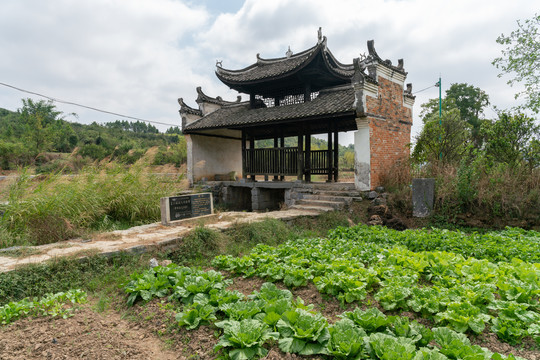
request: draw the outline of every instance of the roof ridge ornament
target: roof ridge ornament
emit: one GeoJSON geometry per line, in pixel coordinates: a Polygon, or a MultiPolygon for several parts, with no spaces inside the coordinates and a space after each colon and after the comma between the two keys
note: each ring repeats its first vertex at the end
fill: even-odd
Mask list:
{"type": "Polygon", "coordinates": [[[286,57],[289,58],[293,55],[293,52],[291,51],[290,44],[288,47],[288,51],[286,53],[286,57]]]}
{"type": "Polygon", "coordinates": [[[178,98],[178,103],[180,106],[180,114],[190,114],[200,116],[202,116],[202,113],[200,109],[196,109],[191,107],[184,102],[183,98],[178,98]]]}
{"type": "MultiPolygon", "coordinates": [[[[229,101],[225,100],[220,96],[218,96],[214,98],[204,93],[201,86],[198,86],[196,89],[198,95],[196,100],[197,104],[204,103],[209,103],[216,104],[221,106],[234,104],[241,103],[241,96],[237,96],[236,100],[234,101],[229,101]]],[[[181,100],[180,98],[179,101],[181,100]]]]}
{"type": "Polygon", "coordinates": [[[322,27],[319,27],[318,32],[318,44],[320,44],[323,40],[322,31],[322,27]]]}
{"type": "Polygon", "coordinates": [[[221,69],[222,65],[223,60],[217,60],[216,58],[216,67],[220,67],[221,69]]]}

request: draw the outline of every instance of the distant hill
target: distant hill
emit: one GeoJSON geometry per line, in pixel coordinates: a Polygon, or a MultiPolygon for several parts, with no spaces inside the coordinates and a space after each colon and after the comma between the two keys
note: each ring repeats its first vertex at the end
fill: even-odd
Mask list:
{"type": "MultiPolygon", "coordinates": [[[[160,148],[153,160],[158,164],[173,163],[178,166],[185,162],[186,153],[185,146],[185,141],[178,127],[168,129],[166,133],[161,133],[153,125],[142,122],[115,121],[102,125],[95,123],[88,125],[66,121],[60,112],[56,111],[53,103],[42,101],[35,102],[28,98],[22,109],[16,112],[0,108],[0,170],[8,170],[23,166],[36,166],[39,172],[53,171],[65,166],[68,161],[65,156],[46,156],[42,154],[55,153],[75,154],[70,162],[77,161],[81,166],[90,162],[107,158],[128,164],[135,162],[151,147],[160,148]],[[52,157],[59,164],[50,164],[52,157]]],[[[76,167],[69,163],[68,170],[76,167]]]]}

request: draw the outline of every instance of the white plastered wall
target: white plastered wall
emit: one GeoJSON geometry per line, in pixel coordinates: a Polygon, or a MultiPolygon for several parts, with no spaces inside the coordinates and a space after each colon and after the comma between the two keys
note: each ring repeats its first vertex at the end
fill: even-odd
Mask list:
{"type": "Polygon", "coordinates": [[[234,171],[238,176],[242,176],[242,165],[241,140],[191,134],[187,140],[188,175],[188,179],[191,185],[203,178],[207,178],[208,180],[212,180],[216,174],[227,174],[234,171]]]}
{"type": "MultiPolygon", "coordinates": [[[[355,161],[354,165],[355,175],[355,188],[360,191],[367,191],[371,189],[371,156],[370,137],[369,118],[365,115],[356,119],[357,126],[357,130],[354,134],[354,143],[355,161]]],[[[366,105],[367,101],[367,96],[377,98],[378,94],[378,89],[377,85],[366,82],[361,84],[354,84],[356,92],[355,107],[360,107],[363,109],[362,113],[365,114],[367,113],[366,105]]]]}
{"type": "Polygon", "coordinates": [[[370,174],[371,170],[370,165],[370,135],[368,119],[369,118],[365,117],[356,119],[358,129],[354,134],[355,167],[355,188],[360,191],[366,191],[371,189],[370,174]]]}

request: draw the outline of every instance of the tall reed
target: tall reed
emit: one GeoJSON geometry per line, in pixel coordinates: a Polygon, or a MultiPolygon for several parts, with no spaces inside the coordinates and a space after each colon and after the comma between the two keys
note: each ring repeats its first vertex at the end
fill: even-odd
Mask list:
{"type": "Polygon", "coordinates": [[[4,206],[4,212],[0,221],[0,248],[14,245],[25,244],[35,245],[56,242],[94,230],[105,230],[156,221],[160,218],[159,198],[165,196],[169,196],[178,191],[179,182],[161,181],[158,177],[144,172],[142,167],[134,166],[128,170],[121,166],[108,164],[109,167],[92,166],[84,169],[74,176],[63,176],[58,173],[32,179],[25,170],[8,191],[8,204],[4,206]]]}

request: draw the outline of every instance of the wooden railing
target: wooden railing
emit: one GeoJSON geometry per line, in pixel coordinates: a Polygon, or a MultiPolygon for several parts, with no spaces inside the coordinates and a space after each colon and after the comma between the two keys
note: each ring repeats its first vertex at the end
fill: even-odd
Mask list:
{"type": "Polygon", "coordinates": [[[298,171],[298,149],[295,147],[286,147],[282,148],[245,149],[243,160],[245,163],[245,169],[246,175],[272,175],[281,176],[296,175],[298,171]]]}
{"type": "MultiPolygon", "coordinates": [[[[312,150],[310,158],[311,158],[311,162],[309,165],[310,173],[315,175],[324,174],[328,174],[328,150],[312,150]]],[[[307,160],[307,154],[305,159],[307,160]]],[[[307,161],[306,163],[307,166],[307,161]]]]}
{"type": "MultiPolygon", "coordinates": [[[[282,148],[274,148],[246,149],[243,156],[245,175],[289,176],[298,174],[298,148],[294,147],[284,147],[282,148]]],[[[328,175],[328,150],[315,150],[310,152],[310,160],[308,163],[307,152],[304,152],[304,161],[302,173],[306,173],[308,169],[311,174],[316,175],[328,175]]]]}

